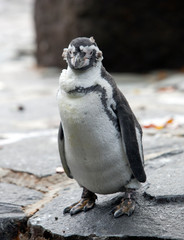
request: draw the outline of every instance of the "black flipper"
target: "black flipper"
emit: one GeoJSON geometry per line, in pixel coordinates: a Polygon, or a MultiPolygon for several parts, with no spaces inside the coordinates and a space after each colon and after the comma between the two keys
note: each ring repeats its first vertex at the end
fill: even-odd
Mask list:
{"type": "Polygon", "coordinates": [[[143,155],[142,138],[142,130],[128,103],[127,101],[119,89],[117,89],[117,93],[116,94],[115,93],[117,106],[116,111],[117,116],[122,137],[122,141],[123,145],[125,151],[132,171],[135,178],[140,182],[145,182],[146,180],[146,176],[143,165],[144,163],[143,155]],[[137,133],[136,131],[137,128],[137,133]]]}
{"type": "Polygon", "coordinates": [[[63,167],[65,172],[69,178],[73,178],[71,174],[70,170],[67,164],[66,158],[65,157],[64,142],[64,135],[63,130],[61,122],[60,125],[58,135],[58,145],[60,156],[60,157],[62,164],[63,167]]]}
{"type": "Polygon", "coordinates": [[[113,90],[113,97],[116,103],[116,109],[111,109],[116,113],[119,124],[120,131],[122,136],[122,143],[124,150],[125,151],[131,168],[134,176],[137,180],[141,182],[145,182],[146,180],[146,176],[143,165],[144,163],[143,149],[142,142],[142,130],[137,120],[128,103],[126,99],[119,89],[118,89],[116,84],[114,80],[111,75],[107,72],[103,66],[102,65],[101,72],[101,76],[112,86],[113,90]],[[137,129],[137,134],[136,132],[137,129]]]}

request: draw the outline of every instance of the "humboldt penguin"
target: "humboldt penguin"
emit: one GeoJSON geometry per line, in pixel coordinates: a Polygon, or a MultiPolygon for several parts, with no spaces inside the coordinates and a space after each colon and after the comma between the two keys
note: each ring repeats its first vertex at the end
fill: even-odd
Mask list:
{"type": "Polygon", "coordinates": [[[98,47],[93,37],[88,38],[84,37],[80,37],[71,41],[68,47],[64,49],[62,56],[67,63],[67,69],[63,70],[60,76],[58,93],[57,98],[61,120],[59,129],[58,138],[59,152],[63,167],[68,177],[74,178],[83,189],[81,200],[64,209],[64,213],[76,214],[82,211],[87,211],[91,209],[95,206],[96,194],[110,194],[124,191],[124,195],[120,203],[113,211],[114,217],[118,217],[125,214],[129,216],[132,214],[135,208],[135,191],[140,187],[140,183],[146,181],[146,175],[144,169],[144,162],[142,140],[142,130],[126,99],[117,86],[113,78],[102,65],[102,61],[103,57],[102,52],[98,47]]]}

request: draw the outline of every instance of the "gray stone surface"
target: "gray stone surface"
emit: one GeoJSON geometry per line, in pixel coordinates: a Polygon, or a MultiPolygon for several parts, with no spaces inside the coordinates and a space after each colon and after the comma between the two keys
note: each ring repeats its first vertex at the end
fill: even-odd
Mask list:
{"type": "Polygon", "coordinates": [[[1,198],[0,199],[0,203],[13,204],[19,206],[25,206],[33,203],[39,200],[43,197],[43,194],[33,189],[30,189],[14,185],[15,184],[0,183],[0,194],[1,198]]]}
{"type": "Polygon", "coordinates": [[[158,130],[154,131],[154,135],[150,136],[151,135],[144,134],[143,138],[144,152],[148,159],[152,159],[157,158],[163,155],[163,156],[168,157],[184,152],[184,147],[183,149],[184,143],[184,138],[180,138],[173,136],[172,137],[169,135],[164,136],[164,130],[162,134],[162,132],[158,132],[158,130]]]}
{"type": "Polygon", "coordinates": [[[3,240],[13,240],[17,238],[20,232],[23,232],[23,234],[26,230],[26,224],[28,219],[22,211],[20,207],[12,204],[3,204],[2,206],[0,202],[0,209],[1,207],[0,214],[0,239],[3,240]],[[6,214],[2,215],[2,212],[6,214]]]}
{"type": "Polygon", "coordinates": [[[121,237],[127,239],[131,237],[138,237],[142,239],[151,237],[157,239],[183,239],[184,233],[184,207],[183,203],[178,203],[176,206],[170,203],[166,204],[157,204],[153,201],[149,201],[143,198],[141,194],[138,196],[136,209],[134,213],[131,217],[124,216],[115,220],[113,216],[110,212],[120,199],[117,195],[99,196],[96,207],[92,210],[86,213],[81,213],[75,216],[63,215],[62,210],[68,205],[78,200],[80,197],[81,190],[76,187],[61,192],[59,197],[55,199],[30,219],[28,220],[32,235],[32,240],[39,236],[46,236],[52,239],[68,239],[69,236],[77,236],[70,239],[83,239],[84,235],[89,237],[86,239],[94,239],[89,236],[96,236],[100,239],[104,239],[104,237],[118,237],[114,239],[117,239],[121,237]]]}
{"type": "Polygon", "coordinates": [[[23,207],[34,203],[39,200],[43,197],[43,194],[34,190],[29,189],[17,186],[12,184],[0,183],[0,235],[0,239],[3,240],[11,240],[16,238],[20,232],[24,232],[26,229],[26,225],[28,217],[24,214],[23,207]]]}
{"type": "Polygon", "coordinates": [[[58,152],[57,143],[57,129],[54,130],[37,132],[25,135],[25,139],[9,144],[4,145],[0,152],[0,167],[10,169],[21,172],[27,172],[35,175],[39,177],[47,176],[55,173],[57,167],[61,165],[58,152]]]}
{"type": "Polygon", "coordinates": [[[96,207],[92,210],[86,213],[82,213],[76,216],[64,215],[62,212],[64,208],[80,199],[81,189],[75,184],[61,192],[59,196],[33,216],[29,221],[29,225],[32,238],[48,236],[51,238],[65,239],[74,236],[78,239],[83,239],[84,236],[89,236],[98,237],[97,239],[108,239],[113,236],[117,238],[114,239],[123,238],[138,237],[141,239],[154,237],[156,239],[183,239],[184,235],[184,207],[183,203],[184,197],[184,187],[183,183],[184,175],[184,155],[182,149],[179,149],[182,151],[168,152],[166,151],[165,155],[160,155],[146,162],[146,171],[148,178],[146,183],[145,183],[137,194],[137,205],[134,214],[130,217],[124,216],[118,219],[114,219],[113,215],[110,213],[113,208],[120,200],[121,194],[107,195],[106,196],[98,195],[98,199],[96,207]]]}
{"type": "Polygon", "coordinates": [[[154,199],[158,202],[168,202],[173,201],[175,202],[180,201],[184,202],[184,153],[169,156],[169,154],[161,157],[157,159],[150,161],[147,165],[147,174],[148,178],[147,181],[149,185],[145,191],[146,196],[147,196],[154,199]]]}

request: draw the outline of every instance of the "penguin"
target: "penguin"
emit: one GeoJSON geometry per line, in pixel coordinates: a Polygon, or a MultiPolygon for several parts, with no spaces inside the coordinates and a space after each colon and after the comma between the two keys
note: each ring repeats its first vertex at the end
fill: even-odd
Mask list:
{"type": "Polygon", "coordinates": [[[61,160],[64,170],[69,178],[74,178],[83,189],[82,195],[79,201],[64,209],[64,214],[69,213],[73,215],[83,211],[85,212],[93,208],[98,194],[111,194],[119,192],[124,192],[122,200],[112,211],[115,218],[125,215],[129,216],[134,212],[135,206],[135,196],[136,190],[140,188],[141,184],[146,181],[146,175],[144,169],[144,161],[142,139],[142,130],[126,99],[122,93],[118,88],[112,76],[107,72],[102,63],[103,57],[102,51],[98,47],[93,37],[88,38],[84,37],[79,37],[72,40],[68,48],[64,48],[62,56],[67,63],[67,69],[63,69],[59,81],[59,88],[57,96],[57,100],[61,119],[58,134],[58,146],[61,160]]]}

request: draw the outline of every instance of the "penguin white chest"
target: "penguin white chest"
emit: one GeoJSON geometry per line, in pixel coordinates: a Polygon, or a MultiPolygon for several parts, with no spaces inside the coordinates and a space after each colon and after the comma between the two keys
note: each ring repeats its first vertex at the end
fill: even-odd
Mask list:
{"type": "Polygon", "coordinates": [[[87,93],[79,93],[75,96],[62,91],[60,91],[58,95],[59,108],[63,127],[65,143],[65,152],[67,163],[72,174],[79,184],[93,192],[104,194],[113,193],[118,191],[130,181],[132,173],[127,162],[127,157],[123,150],[121,136],[117,128],[117,120],[111,108],[107,98],[104,97],[103,92],[97,91],[90,91],[87,93]]]}

